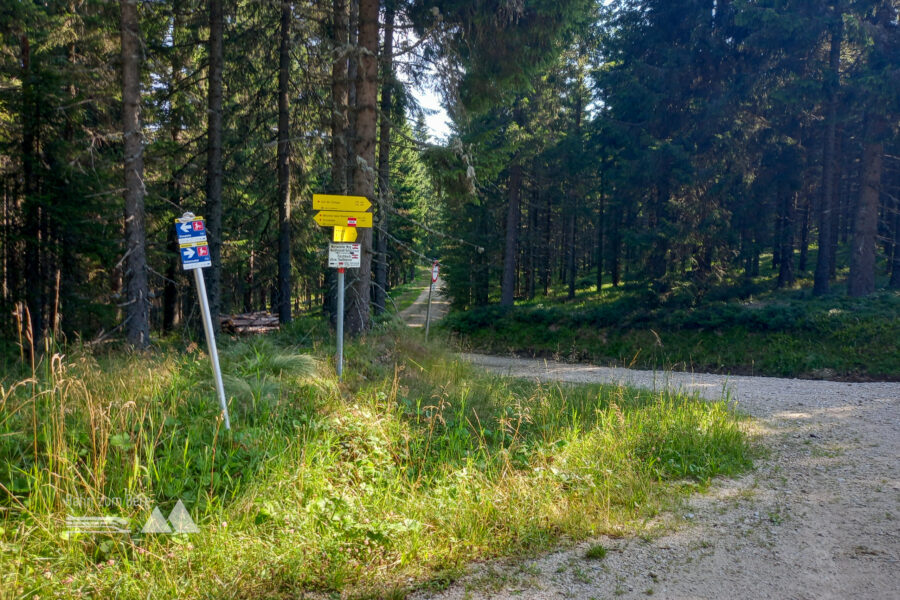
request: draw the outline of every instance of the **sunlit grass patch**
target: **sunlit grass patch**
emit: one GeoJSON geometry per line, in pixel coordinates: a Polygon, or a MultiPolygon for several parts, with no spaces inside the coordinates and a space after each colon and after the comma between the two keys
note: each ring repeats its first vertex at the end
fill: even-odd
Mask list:
{"type": "Polygon", "coordinates": [[[0,428],[0,507],[0,584],[17,595],[84,597],[291,597],[309,589],[379,597],[451,577],[472,560],[544,550],[560,540],[633,530],[680,494],[686,479],[704,484],[717,475],[737,473],[750,467],[750,446],[729,406],[671,393],[654,394],[621,387],[538,384],[489,375],[399,328],[371,335],[348,346],[347,382],[340,386],[328,372],[328,351],[314,360],[274,338],[225,344],[222,361],[232,381],[233,432],[220,429],[207,361],[202,353],[163,353],[150,357],[123,357],[100,364],[88,357],[70,359],[58,374],[6,392],[0,428]],[[66,535],[65,518],[73,513],[71,497],[90,499],[77,507],[77,514],[124,516],[139,530],[154,505],[166,516],[179,498],[184,501],[201,532],[188,535],[66,535]],[[149,506],[109,507],[102,498],[146,496],[149,506]]]}

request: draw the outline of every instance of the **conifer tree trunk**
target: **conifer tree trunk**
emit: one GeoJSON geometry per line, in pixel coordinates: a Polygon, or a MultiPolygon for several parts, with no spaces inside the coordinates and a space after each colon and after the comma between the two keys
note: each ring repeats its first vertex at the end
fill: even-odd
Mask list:
{"type": "MultiPolygon", "coordinates": [[[[843,207],[850,204],[846,190],[842,189],[843,155],[843,149],[845,141],[843,128],[837,125],[835,136],[835,146],[832,175],[833,179],[832,187],[831,220],[831,227],[829,257],[829,280],[835,280],[837,265],[837,252],[839,237],[839,228],[843,207]]],[[[849,213],[849,206],[846,211],[849,213]]]]}
{"type": "Polygon", "coordinates": [[[278,100],[278,139],[277,160],[278,182],[278,218],[279,222],[277,308],[280,323],[291,323],[291,199],[290,186],[291,170],[290,159],[291,155],[289,99],[290,77],[290,43],[292,12],[292,2],[283,0],[281,8],[280,37],[279,85],[278,100]]]}
{"type": "Polygon", "coordinates": [[[611,226],[610,259],[610,271],[611,283],[613,287],[618,287],[620,283],[620,269],[621,243],[622,213],[621,208],[615,204],[611,226]]]}
{"type": "Polygon", "coordinates": [[[776,203],[777,205],[777,213],[775,221],[775,230],[773,238],[772,255],[772,268],[773,272],[778,270],[781,260],[782,240],[784,227],[783,200],[780,196],[780,190],[778,190],[776,203]]]}
{"type": "Polygon", "coordinates": [[[222,112],[223,92],[223,43],[224,31],[223,0],[209,0],[209,23],[210,29],[208,45],[209,59],[208,90],[207,157],[206,174],[206,226],[210,253],[211,265],[206,274],[206,285],[214,330],[218,331],[221,302],[222,263],[221,258],[223,212],[222,198],[223,178],[222,155],[223,116],[222,112]]]}
{"type": "MultiPolygon", "coordinates": [[[[567,256],[566,275],[568,282],[568,299],[573,300],[575,296],[575,291],[577,270],[576,253],[577,249],[576,222],[576,215],[581,186],[578,180],[580,175],[576,174],[576,181],[570,182],[568,215],[567,213],[567,222],[569,244],[567,256]]],[[[574,111],[574,129],[575,143],[570,158],[570,167],[577,165],[583,151],[581,140],[581,125],[583,105],[583,100],[580,91],[576,91],[574,111]]],[[[582,78],[578,77],[579,88],[582,78]]]]}
{"type": "Polygon", "coordinates": [[[889,284],[889,289],[900,289],[900,200],[894,200],[894,211],[892,232],[893,234],[893,247],[891,267],[891,274],[889,284]]]}
{"type": "Polygon", "coordinates": [[[174,328],[176,321],[178,293],[177,286],[175,280],[177,276],[178,262],[178,258],[180,255],[176,232],[174,227],[169,227],[166,249],[171,256],[167,259],[166,274],[166,280],[164,284],[163,299],[163,317],[162,328],[164,332],[169,332],[174,328]]]}
{"type": "Polygon", "coordinates": [[[883,144],[881,137],[884,127],[884,123],[879,116],[870,115],[868,119],[862,166],[863,173],[851,245],[850,268],[848,283],[848,292],[850,296],[858,297],[870,294],[875,291],[875,259],[878,212],[883,164],[883,144]]]}
{"type": "Polygon", "coordinates": [[[803,274],[806,270],[807,266],[809,242],[809,224],[810,202],[807,195],[803,203],[803,207],[800,212],[800,221],[801,225],[800,238],[800,249],[798,263],[798,271],[803,274]]]}
{"type": "Polygon", "coordinates": [[[387,237],[389,216],[387,208],[391,201],[390,176],[391,124],[389,118],[391,111],[393,80],[393,32],[395,13],[393,0],[386,0],[385,9],[384,37],[382,55],[382,64],[381,111],[378,164],[379,210],[377,241],[375,256],[375,287],[374,292],[375,314],[381,314],[385,309],[388,270],[387,237]]]}
{"type": "Polygon", "coordinates": [[[528,209],[527,251],[526,288],[526,295],[528,299],[533,299],[535,295],[535,290],[537,275],[537,265],[536,256],[538,221],[539,212],[537,208],[537,204],[539,199],[539,194],[538,185],[532,186],[532,201],[528,209]]]}
{"type": "Polygon", "coordinates": [[[575,208],[574,201],[570,203],[569,214],[566,215],[566,224],[567,232],[566,237],[568,241],[566,250],[565,259],[564,276],[567,283],[567,298],[572,301],[575,297],[576,251],[577,246],[575,208]]]}
{"type": "Polygon", "coordinates": [[[842,10],[839,3],[835,5],[829,61],[829,72],[827,76],[826,86],[828,98],[827,103],[823,158],[822,196],[818,224],[818,253],[814,279],[814,295],[823,295],[829,292],[829,285],[831,261],[833,208],[834,204],[834,172],[837,114],[838,104],[840,57],[843,27],[842,22],[842,10]]]}
{"type": "MultiPolygon", "coordinates": [[[[332,42],[334,50],[331,75],[331,91],[332,95],[331,118],[332,147],[331,166],[331,190],[333,194],[343,195],[348,193],[348,158],[350,154],[349,141],[349,113],[351,109],[348,104],[348,57],[350,50],[348,37],[349,33],[349,14],[346,0],[333,0],[332,12],[333,37],[332,42]]],[[[326,269],[324,280],[323,310],[328,316],[333,326],[336,322],[337,272],[333,269],[326,269]]]]}
{"type": "Polygon", "coordinates": [[[596,260],[595,258],[597,272],[596,279],[597,290],[598,294],[602,291],[604,256],[605,198],[605,191],[606,175],[602,174],[600,182],[599,201],[597,218],[596,245],[596,260]]]}
{"type": "Polygon", "coordinates": [[[794,246],[794,218],[795,212],[793,195],[785,190],[779,190],[780,218],[782,223],[779,241],[779,254],[780,258],[777,283],[778,289],[794,284],[793,256],[794,246]]]}
{"type": "Polygon", "coordinates": [[[122,114],[125,190],[125,227],[126,249],[125,271],[126,307],[126,336],[129,343],[137,348],[145,348],[149,343],[149,292],[144,218],[143,147],[140,114],[140,85],[141,43],[136,0],[121,0],[120,7],[121,48],[122,60],[123,110],[122,114]]]}
{"type": "Polygon", "coordinates": [[[658,285],[664,288],[666,284],[661,280],[665,277],[667,270],[666,255],[668,248],[668,240],[660,231],[666,220],[665,215],[665,204],[669,201],[668,182],[656,186],[651,192],[651,196],[648,223],[650,227],[655,233],[648,261],[649,273],[650,277],[658,285]]]}
{"type": "Polygon", "coordinates": [[[36,175],[35,171],[38,161],[36,153],[38,121],[32,69],[32,55],[30,42],[26,33],[20,36],[20,46],[22,70],[22,106],[21,111],[22,133],[22,161],[24,198],[22,203],[24,248],[24,273],[25,297],[31,319],[31,327],[35,347],[39,346],[43,331],[43,283],[40,273],[40,208],[37,196],[36,175]]]}
{"type": "Polygon", "coordinates": [[[347,147],[348,109],[348,64],[347,55],[348,33],[348,18],[346,0],[333,0],[333,34],[334,58],[332,64],[332,77],[331,81],[332,101],[331,121],[332,137],[332,191],[336,194],[342,195],[347,193],[347,161],[348,151],[347,147]]]}
{"type": "Polygon", "coordinates": [[[359,11],[360,4],[359,0],[349,0],[349,21],[348,32],[350,51],[348,58],[347,82],[347,89],[348,121],[346,139],[347,150],[346,175],[348,189],[353,188],[357,163],[356,146],[357,142],[358,94],[357,88],[359,73],[360,50],[359,45],[359,11]]]}
{"type": "MultiPolygon", "coordinates": [[[[354,195],[364,196],[370,199],[374,198],[375,162],[377,83],[377,64],[379,0],[359,0],[359,28],[358,41],[360,48],[358,56],[358,73],[356,89],[357,96],[355,153],[359,164],[354,170],[354,195]]],[[[372,258],[372,229],[360,228],[357,242],[360,243],[361,263],[346,304],[345,324],[347,333],[351,335],[359,335],[368,328],[369,317],[372,258]]]]}
{"type": "Polygon", "coordinates": [[[548,194],[547,199],[547,205],[544,211],[544,217],[543,242],[541,246],[541,268],[543,295],[547,296],[549,292],[552,265],[550,255],[552,228],[552,198],[548,194]]]}
{"type": "MultiPolygon", "coordinates": [[[[163,299],[163,318],[162,327],[164,331],[168,332],[172,330],[178,321],[178,300],[179,292],[176,279],[180,266],[180,255],[177,235],[174,228],[169,226],[167,237],[167,254],[166,279],[164,284],[163,299]]],[[[169,79],[167,83],[167,93],[173,98],[176,89],[182,84],[183,78],[182,72],[186,63],[183,53],[173,52],[171,56],[169,79]]],[[[170,201],[173,206],[180,206],[183,192],[181,176],[174,174],[169,184],[169,193],[170,201]]],[[[181,142],[182,123],[176,118],[172,124],[171,141],[176,148],[181,142]]],[[[183,20],[184,14],[176,10],[173,16],[173,40],[177,37],[178,33],[184,26],[183,20]]]]}
{"type": "Polygon", "coordinates": [[[503,270],[501,284],[501,306],[512,306],[514,302],[514,297],[516,278],[516,259],[518,243],[518,231],[520,215],[520,200],[522,177],[522,169],[516,158],[510,168],[508,194],[503,270]]]}

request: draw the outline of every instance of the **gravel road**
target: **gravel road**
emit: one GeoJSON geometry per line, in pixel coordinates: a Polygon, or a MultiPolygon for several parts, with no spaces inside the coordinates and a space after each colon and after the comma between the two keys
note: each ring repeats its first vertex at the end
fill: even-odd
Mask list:
{"type": "MultiPolygon", "coordinates": [[[[425,326],[429,289],[426,287],[412,305],[400,312],[400,317],[408,326],[419,328],[425,326]]],[[[431,318],[431,323],[433,324],[445,316],[449,310],[449,301],[445,299],[442,293],[443,283],[443,279],[439,278],[434,285],[434,290],[432,295],[431,318]]]]}
{"type": "Polygon", "coordinates": [[[417,594],[416,599],[520,598],[538,599],[572,598],[773,599],[900,599],[900,383],[854,383],[683,373],[661,373],[469,354],[463,357],[490,370],[510,376],[569,382],[618,382],[655,389],[667,385],[717,400],[726,391],[754,418],[749,426],[769,450],[753,472],[739,479],[717,480],[708,492],[690,497],[678,514],[662,516],[662,534],[587,541],[527,560],[473,565],[468,575],[441,594],[417,594]],[[600,542],[610,551],[603,560],[584,559],[585,548],[600,542]]]}

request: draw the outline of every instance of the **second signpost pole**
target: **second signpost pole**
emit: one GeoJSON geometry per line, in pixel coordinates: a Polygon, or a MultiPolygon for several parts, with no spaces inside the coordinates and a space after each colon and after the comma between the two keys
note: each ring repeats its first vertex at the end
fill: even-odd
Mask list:
{"type": "Polygon", "coordinates": [[[344,288],[345,268],[338,268],[337,281],[337,304],[336,327],[337,348],[336,365],[336,370],[339,381],[342,381],[343,361],[343,336],[344,314],[344,288]]]}
{"type": "Polygon", "coordinates": [[[438,277],[438,271],[439,267],[437,261],[434,261],[432,269],[426,313],[425,332],[425,340],[428,340],[430,324],[430,318],[432,298],[433,289],[438,277]]]}

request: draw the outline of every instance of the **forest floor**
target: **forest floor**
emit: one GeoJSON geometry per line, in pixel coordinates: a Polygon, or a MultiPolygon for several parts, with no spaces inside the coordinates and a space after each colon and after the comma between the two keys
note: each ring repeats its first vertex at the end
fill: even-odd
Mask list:
{"type": "Polygon", "coordinates": [[[764,450],[755,470],[737,479],[716,479],[705,493],[688,496],[679,509],[656,518],[643,533],[617,538],[604,537],[566,546],[538,558],[501,560],[472,566],[467,575],[440,594],[420,594],[416,598],[639,598],[653,595],[665,598],[894,598],[900,583],[900,383],[859,383],[645,371],[469,354],[468,360],[498,374],[548,381],[582,383],[618,382],[645,388],[673,387],[714,400],[726,394],[754,418],[748,422],[764,450]]]}

